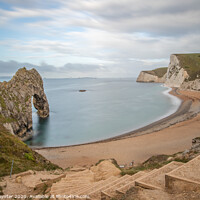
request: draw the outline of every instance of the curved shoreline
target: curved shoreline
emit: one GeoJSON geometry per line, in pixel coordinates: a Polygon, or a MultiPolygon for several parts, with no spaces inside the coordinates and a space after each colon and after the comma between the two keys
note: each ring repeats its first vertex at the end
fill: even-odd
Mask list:
{"type": "Polygon", "coordinates": [[[128,138],[135,137],[159,131],[175,124],[183,121],[188,120],[196,116],[198,112],[190,112],[191,109],[193,104],[193,99],[184,95],[183,95],[178,92],[179,88],[172,88],[172,89],[169,93],[177,97],[181,100],[181,103],[178,109],[173,113],[168,116],[149,124],[145,126],[129,132],[113,137],[101,140],[86,143],[71,145],[62,146],[50,147],[30,147],[35,150],[48,149],[55,149],[69,147],[74,147],[87,145],[92,144],[105,143],[113,141],[120,140],[128,138]]]}

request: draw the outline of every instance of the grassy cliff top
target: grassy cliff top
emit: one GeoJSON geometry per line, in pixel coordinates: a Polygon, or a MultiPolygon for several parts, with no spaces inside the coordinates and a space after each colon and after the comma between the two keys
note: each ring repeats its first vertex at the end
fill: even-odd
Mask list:
{"type": "Polygon", "coordinates": [[[167,67],[161,67],[163,68],[158,68],[153,70],[147,71],[143,71],[143,72],[153,75],[158,76],[160,78],[164,76],[167,72],[167,67]]]}
{"type": "Polygon", "coordinates": [[[48,161],[43,157],[34,151],[29,148],[26,144],[21,141],[15,136],[11,134],[5,129],[1,123],[1,118],[0,120],[0,177],[2,176],[9,175],[11,167],[12,161],[13,159],[14,161],[13,170],[13,174],[18,173],[29,170],[38,170],[38,171],[46,169],[47,170],[53,170],[59,167],[55,165],[48,161]]]}
{"type": "Polygon", "coordinates": [[[195,79],[200,78],[200,53],[197,53],[193,54],[175,54],[179,60],[180,64],[181,67],[185,69],[190,77],[189,78],[190,81],[195,79]]]}

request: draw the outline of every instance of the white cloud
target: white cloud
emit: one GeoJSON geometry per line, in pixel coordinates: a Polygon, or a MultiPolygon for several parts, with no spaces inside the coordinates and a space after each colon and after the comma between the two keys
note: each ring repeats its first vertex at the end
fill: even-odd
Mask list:
{"type": "MultiPolygon", "coordinates": [[[[59,68],[69,70],[72,75],[86,76],[86,70],[89,75],[96,73],[99,76],[136,75],[141,70],[156,66],[166,66],[170,53],[186,53],[199,51],[200,31],[200,7],[199,0],[193,0],[189,1],[185,0],[170,0],[166,1],[160,0],[126,0],[122,1],[108,0],[95,1],[93,0],[78,0],[68,1],[64,0],[32,1],[31,0],[23,1],[4,0],[2,1],[10,5],[10,9],[0,8],[0,27],[8,32],[8,34],[17,32],[15,37],[14,33],[10,38],[3,35],[4,39],[0,40],[1,45],[0,50],[7,53],[7,55],[2,54],[2,60],[8,61],[13,59],[21,63],[27,62],[39,65],[42,62],[55,66],[54,70],[71,62],[74,69],[70,71],[69,65],[67,68],[59,68]],[[85,69],[84,64],[90,71],[85,69]],[[78,68],[75,66],[83,66],[78,68]],[[92,68],[89,66],[96,66],[92,68]]],[[[49,69],[42,65],[45,69],[49,69]]]]}

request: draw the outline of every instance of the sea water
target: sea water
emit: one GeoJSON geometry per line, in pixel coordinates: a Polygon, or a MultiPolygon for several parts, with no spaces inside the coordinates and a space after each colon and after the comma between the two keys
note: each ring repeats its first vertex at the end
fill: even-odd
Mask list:
{"type": "Polygon", "coordinates": [[[91,142],[113,137],[130,131],[151,123],[176,111],[180,103],[176,98],[168,94],[169,89],[164,87],[160,84],[150,83],[137,83],[135,78],[113,79],[103,79],[82,78],[78,79],[44,79],[44,86],[50,107],[50,116],[46,119],[40,119],[37,115],[36,110],[33,110],[33,124],[34,136],[32,140],[28,141],[28,144],[32,146],[58,146],[71,145],[91,142]],[[79,90],[87,90],[84,92],[79,92],[79,90]]]}
{"type": "Polygon", "coordinates": [[[180,104],[180,100],[169,94],[169,88],[163,87],[162,84],[154,83],[137,83],[135,78],[104,79],[86,78],[75,79],[44,79],[44,87],[50,107],[50,114],[48,118],[44,119],[39,118],[35,109],[33,107],[33,138],[26,143],[31,146],[40,146],[44,147],[55,146],[61,146],[79,144],[91,142],[109,138],[123,134],[149,124],[164,117],[171,114],[177,110],[180,104]],[[79,92],[79,90],[87,90],[84,92],[79,92]]]}

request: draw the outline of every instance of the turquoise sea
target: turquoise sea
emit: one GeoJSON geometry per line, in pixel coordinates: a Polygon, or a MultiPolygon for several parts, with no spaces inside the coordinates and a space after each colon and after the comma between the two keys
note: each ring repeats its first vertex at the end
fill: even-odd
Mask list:
{"type": "MultiPolygon", "coordinates": [[[[78,144],[96,141],[113,137],[136,129],[142,127],[171,114],[177,110],[180,104],[180,100],[168,93],[170,89],[162,86],[162,84],[154,83],[137,83],[135,78],[96,79],[94,78],[71,78],[67,79],[44,79],[44,86],[50,107],[50,116],[46,119],[42,119],[38,117],[37,112],[33,107],[33,127],[34,137],[26,143],[31,146],[40,146],[44,147],[55,146],[62,146],[78,144]],[[79,90],[86,90],[86,92],[79,92],[79,90]]],[[[0,81],[9,80],[9,78],[4,78],[0,77],[0,81]]]]}
{"type": "Polygon", "coordinates": [[[33,125],[34,135],[33,139],[27,142],[31,146],[58,146],[71,145],[90,142],[113,137],[141,127],[168,115],[176,111],[180,103],[180,101],[175,97],[168,94],[169,89],[161,85],[163,84],[147,83],[137,83],[135,78],[111,79],[103,79],[81,78],[79,79],[44,79],[44,86],[50,107],[50,116],[46,119],[41,119],[38,117],[35,109],[33,109],[33,125]],[[79,90],[86,90],[86,92],[79,92],[79,90]]]}

